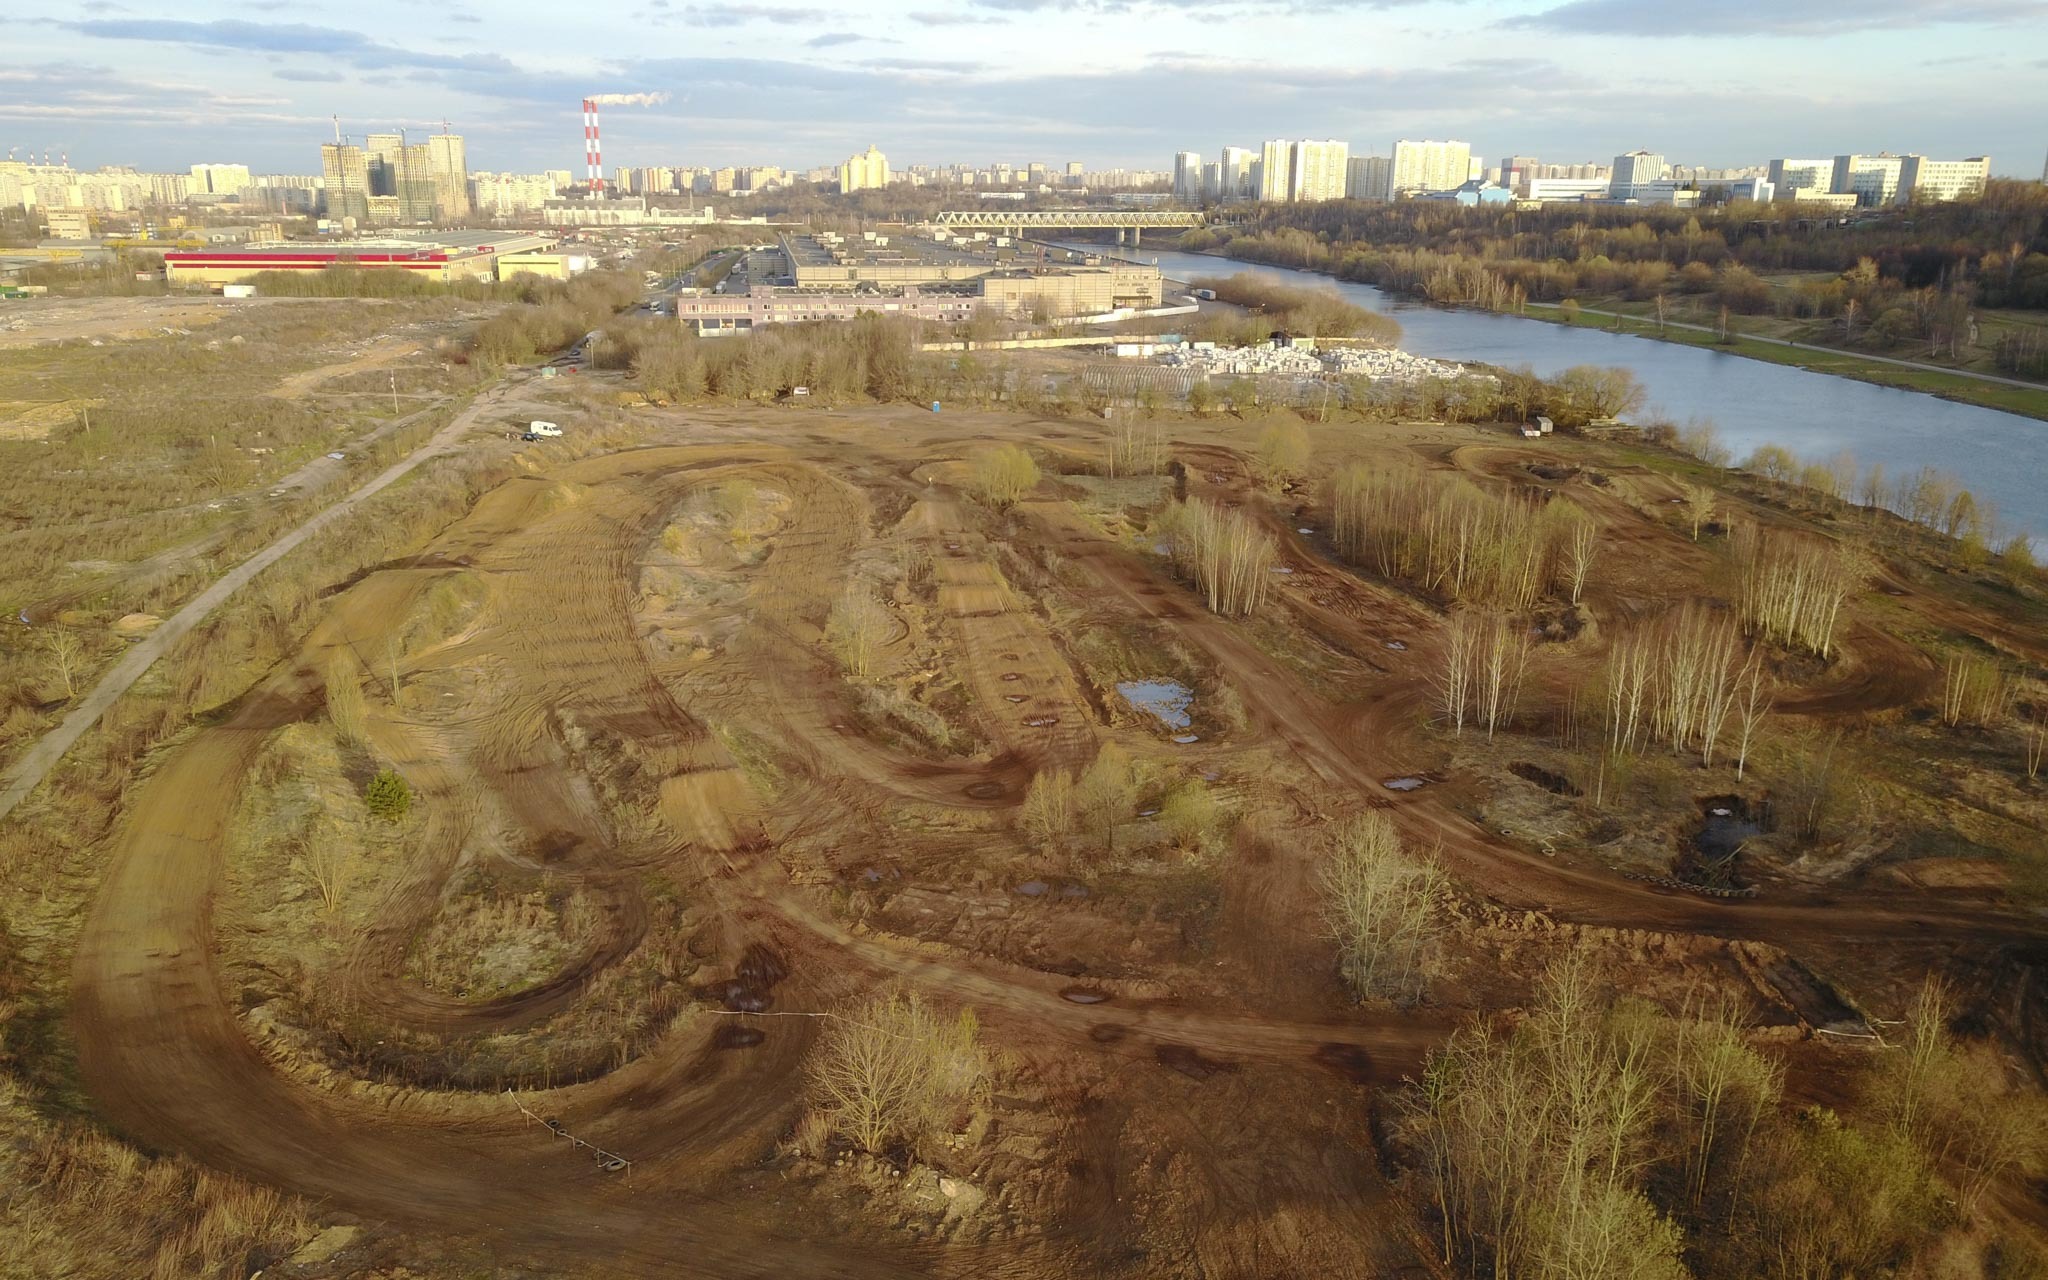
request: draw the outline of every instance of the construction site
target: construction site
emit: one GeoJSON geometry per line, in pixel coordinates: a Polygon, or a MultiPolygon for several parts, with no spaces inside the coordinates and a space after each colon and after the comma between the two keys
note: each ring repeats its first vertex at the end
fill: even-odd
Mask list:
{"type": "MultiPolygon", "coordinates": [[[[2042,1019],[2048,867],[2048,585],[2034,566],[1798,474],[1726,465],[1676,433],[1625,427],[1581,392],[1601,371],[1537,375],[1404,354],[1396,325],[1314,293],[1212,281],[1183,336],[973,340],[977,311],[1065,316],[1162,302],[1158,268],[935,230],[607,244],[618,270],[385,298],[26,298],[0,340],[0,461],[14,478],[0,537],[0,925],[0,1276],[445,1280],[461,1277],[1550,1277],[2003,1279],[2048,1274],[2048,1025],[2042,1019]]],[[[389,236],[384,264],[455,281],[547,265],[555,236],[389,236]]],[[[290,252],[240,245],[176,254],[175,271],[221,286],[290,252]]],[[[602,194],[594,99],[585,105],[591,195],[602,194]]]]}

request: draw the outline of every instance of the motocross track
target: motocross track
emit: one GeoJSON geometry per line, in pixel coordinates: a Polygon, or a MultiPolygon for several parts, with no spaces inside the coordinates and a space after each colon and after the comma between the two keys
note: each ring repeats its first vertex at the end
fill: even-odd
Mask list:
{"type": "MultiPolygon", "coordinates": [[[[984,833],[1004,821],[1040,767],[1082,768],[1105,740],[1156,753],[1094,705],[1063,637],[998,566],[989,514],[962,492],[960,458],[982,439],[1043,440],[1047,423],[876,412],[650,415],[657,445],[540,470],[493,490],[417,560],[377,570],[343,590],[295,660],[172,750],[137,788],[74,961],[74,1021],[84,1079],[102,1114],[131,1137],[373,1219],[479,1240],[504,1259],[622,1274],[732,1276],[1392,1274],[1426,1254],[1389,1239],[1358,1255],[1316,1241],[1390,1193],[1372,1158],[1315,1122],[1240,1134],[1221,1117],[1261,1095],[1326,1097],[1397,1085],[1462,1018],[1449,1009],[1363,1010],[1345,999],[1318,937],[1310,840],[1238,837],[1221,856],[1218,935],[1199,981],[1170,973],[1078,973],[889,932],[846,917],[831,885],[792,875],[786,843],[845,845],[842,884],[879,859],[943,889],[951,872],[919,873],[914,831],[864,849],[898,815],[984,833]],[[373,709],[374,746],[411,783],[427,824],[420,857],[379,887],[373,926],[349,948],[346,985],[380,1026],[438,1033],[514,1032],[576,1005],[591,981],[641,946],[649,915],[640,873],[657,867],[685,886],[704,918],[698,1008],[649,1050],[597,1078],[524,1097],[527,1107],[634,1161],[629,1177],[568,1154],[504,1099],[403,1088],[332,1089],[265,1056],[222,981],[213,919],[241,784],[272,734],[323,713],[322,674],[337,647],[378,655],[434,583],[457,573],[486,583],[486,603],[458,632],[405,653],[410,702],[373,709]],[[1109,1081],[1075,1108],[1057,1219],[1000,1242],[925,1243],[795,1189],[766,1160],[799,1111],[805,1051],[824,1012],[893,979],[976,1009],[991,1042],[1014,1047],[1056,1093],[1073,1062],[1109,1081]],[[970,700],[981,751],[943,759],[864,736],[822,637],[826,614],[862,547],[884,536],[920,546],[932,565],[934,630],[970,700]],[[403,959],[466,860],[544,872],[591,895],[600,927],[547,981],[476,1003],[418,986],[403,959]],[[639,565],[681,503],[736,478],[788,498],[764,556],[740,570],[727,643],[692,666],[658,652],[640,615],[639,565]],[[1192,1172],[1184,1255],[1146,1262],[1148,1224],[1138,1125],[1192,1172]],[[776,768],[739,757],[735,726],[776,768]],[[636,799],[648,821],[622,820],[617,796],[636,799]]],[[[1336,565],[1282,518],[1278,616],[1351,672],[1363,696],[1334,703],[1145,555],[1082,517],[1051,478],[1007,516],[1011,542],[1057,553],[1087,599],[1167,629],[1239,691],[1251,725],[1188,758],[1282,762],[1269,790],[1315,823],[1368,805],[1389,811],[1412,843],[1436,848],[1470,895],[1577,924],[1760,942],[1815,961],[1873,941],[1995,966],[2031,1041],[2039,926],[1936,891],[1859,888],[1850,898],[1787,890],[1750,902],[1705,901],[1527,850],[1477,825],[1461,808],[1486,780],[1459,778],[1399,796],[1381,782],[1425,767],[1424,711],[1441,613],[1336,565]]],[[[1845,680],[1810,691],[1811,709],[1910,699],[1925,682],[1909,647],[1855,631],[1845,680]]],[[[1220,425],[1180,424],[1191,493],[1248,502],[1244,468],[1220,425]]],[[[1613,536],[1686,564],[1694,549],[1615,502],[1598,510],[1613,536]]]]}

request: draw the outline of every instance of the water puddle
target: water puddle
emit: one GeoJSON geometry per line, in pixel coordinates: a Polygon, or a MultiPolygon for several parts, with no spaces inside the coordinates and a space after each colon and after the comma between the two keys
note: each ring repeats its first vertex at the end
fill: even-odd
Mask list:
{"type": "Polygon", "coordinates": [[[1056,726],[1059,722],[1058,716],[1042,716],[1025,719],[1022,723],[1027,727],[1044,728],[1056,726]]]}
{"type": "Polygon", "coordinates": [[[1192,725],[1191,710],[1194,696],[1189,689],[1175,681],[1155,679],[1121,682],[1116,686],[1119,693],[1131,705],[1154,716],[1169,728],[1186,729],[1192,725]]]}
{"type": "Polygon", "coordinates": [[[1050,891],[1051,886],[1047,882],[1040,880],[1031,880],[1015,887],[1015,892],[1023,896],[1035,898],[1043,896],[1050,891]]]}
{"type": "Polygon", "coordinates": [[[992,800],[1002,798],[1008,793],[1003,783],[992,781],[983,781],[972,784],[965,788],[965,795],[969,798],[979,800],[992,800]]]}
{"type": "Polygon", "coordinates": [[[1011,694],[1013,695],[1004,695],[1006,701],[1015,704],[1020,704],[1028,701],[1028,695],[1011,694]]]}
{"type": "Polygon", "coordinates": [[[1072,985],[1062,989],[1059,993],[1062,999],[1081,1005],[1092,1005],[1104,1003],[1111,999],[1110,994],[1099,989],[1080,985],[1072,985]]]}
{"type": "Polygon", "coordinates": [[[1295,573],[1295,569],[1287,566],[1279,566],[1272,569],[1273,573],[1285,575],[1291,575],[1295,573]]]}
{"type": "Polygon", "coordinates": [[[1005,682],[1014,682],[1021,679],[1021,673],[1015,672],[1006,672],[1001,675],[1000,679],[1005,682]]]}
{"type": "Polygon", "coordinates": [[[1385,789],[1398,792],[1408,792],[1418,790],[1427,784],[1427,779],[1417,776],[1407,776],[1384,780],[1382,784],[1385,789]]]}
{"type": "Polygon", "coordinates": [[[1087,886],[1073,883],[1062,885],[1059,896],[1065,899],[1084,899],[1090,896],[1090,891],[1087,886]]]}
{"type": "Polygon", "coordinates": [[[1409,647],[1403,642],[1398,640],[1388,640],[1384,642],[1384,647],[1392,651],[1401,652],[1405,652],[1409,647]]]}
{"type": "Polygon", "coordinates": [[[1174,743],[1185,745],[1194,743],[1200,740],[1199,735],[1190,733],[1186,734],[1174,735],[1171,739],[1174,743]]]}
{"type": "Polygon", "coordinates": [[[1298,534],[1308,535],[1312,534],[1316,531],[1311,527],[1298,527],[1297,530],[1298,534]]]}

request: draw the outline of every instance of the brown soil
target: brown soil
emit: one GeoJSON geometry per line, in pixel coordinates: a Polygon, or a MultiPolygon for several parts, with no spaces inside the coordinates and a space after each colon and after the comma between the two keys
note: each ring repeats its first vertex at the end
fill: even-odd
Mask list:
{"type": "MultiPolygon", "coordinates": [[[[706,1276],[1369,1276],[1438,1273],[1376,1153],[1372,1117],[1449,1031],[1477,1010],[1515,1006],[1560,946],[1598,947],[1617,988],[1678,1004],[1707,989],[1740,994],[1820,1097],[1845,1073],[1809,1033],[1859,1016],[1837,978],[1968,958],[2025,992],[2038,922],[1987,899],[1985,877],[1941,869],[1844,888],[1785,876],[1755,901],[1713,901],[1624,878],[1593,836],[1546,848],[1499,818],[1510,787],[1531,815],[1583,802],[1548,785],[1559,763],[1522,743],[1485,768],[1423,727],[1443,623],[1438,607],[1334,563],[1309,516],[1251,491],[1233,423],[1177,425],[1190,492],[1256,510],[1282,540],[1274,604],[1250,622],[1214,617],[1143,546],[1044,487],[1006,513],[988,512],[960,489],[966,451],[988,439],[1042,440],[1047,426],[1003,416],[878,410],[647,412],[648,445],[516,479],[487,495],[413,564],[372,573],[341,592],[296,659],[167,752],[138,786],[75,960],[74,1020],[84,1081],[105,1116],[136,1139],[402,1229],[477,1238],[518,1266],[662,1276],[681,1258],[706,1276]],[[408,1053],[343,1053],[317,1011],[271,1001],[259,1028],[225,972],[219,922],[240,911],[252,771],[281,738],[321,719],[322,677],[337,647],[398,667],[399,697],[370,680],[370,758],[411,783],[418,831],[379,857],[359,928],[329,967],[353,1041],[403,1041],[408,1053]],[[802,1063],[822,1015],[892,980],[974,1008],[1004,1061],[996,1092],[943,1155],[894,1170],[792,1155],[785,1142],[803,1109],[802,1063]],[[1465,902],[1429,1004],[1405,1009],[1349,1001],[1316,925],[1316,843],[1328,822],[1367,807],[1388,811],[1412,846],[1438,849],[1465,902]],[[1180,853],[1135,815],[1109,844],[1037,850],[1015,830],[1015,808],[1037,769],[1084,767],[1111,740],[1133,753],[1152,791],[1205,776],[1242,821],[1205,856],[1180,853]],[[1184,745],[1100,704],[1058,619],[1120,620],[1242,700],[1244,727],[1184,745]],[[822,630],[853,565],[930,564],[890,587],[889,676],[978,747],[949,756],[869,737],[822,630]],[[617,1051],[520,1095],[527,1109],[635,1163],[610,1172],[529,1120],[489,1082],[435,1068],[490,1046],[513,1061],[631,1015],[617,1051]],[[741,555],[663,533],[694,520],[710,487],[737,480],[775,498],[741,555]],[[491,910],[476,895],[532,904],[525,950],[462,970],[421,965],[491,910]],[[436,606],[433,591],[460,576],[461,608],[436,606]]],[[[1697,579],[1710,554],[1653,516],[1663,481],[1610,468],[1601,487],[1564,442],[1548,461],[1607,527],[1616,572],[1588,595],[1592,618],[1616,618],[1697,579]]],[[[1898,709],[1930,674],[1911,648],[1859,624],[1843,661],[1796,693],[1801,716],[1898,709]]],[[[1384,439],[1493,479],[1530,452],[1443,448],[1471,432],[1402,427],[1384,439]]],[[[1597,660],[1598,626],[1558,646],[1567,667],[1597,660]]],[[[2048,639],[2012,638],[2039,662],[2048,639]]]]}

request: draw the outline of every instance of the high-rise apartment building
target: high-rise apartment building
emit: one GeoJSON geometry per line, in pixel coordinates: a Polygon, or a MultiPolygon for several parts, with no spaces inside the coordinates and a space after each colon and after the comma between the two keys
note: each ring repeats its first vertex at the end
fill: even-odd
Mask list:
{"type": "Polygon", "coordinates": [[[1385,201],[1390,198],[1392,159],[1386,156],[1350,157],[1347,164],[1346,196],[1351,199],[1385,201]]]}
{"type": "Polygon", "coordinates": [[[1401,140],[1396,143],[1390,160],[1389,197],[1400,194],[1437,192],[1454,190],[1467,182],[1471,163],[1471,149],[1469,143],[1453,140],[1401,140]]]}
{"type": "Polygon", "coordinates": [[[1183,151],[1176,154],[1173,167],[1173,193],[1176,200],[1186,203],[1198,203],[1204,196],[1201,179],[1203,159],[1200,153],[1195,151],[1183,151]]]}
{"type": "Polygon", "coordinates": [[[327,217],[331,219],[355,219],[359,224],[368,222],[370,189],[368,159],[363,148],[350,144],[322,144],[321,149],[323,179],[327,217]]]}
{"type": "Polygon", "coordinates": [[[1253,179],[1253,167],[1258,159],[1258,155],[1248,148],[1226,146],[1220,152],[1218,199],[1229,201],[1256,198],[1257,188],[1253,179]]]}
{"type": "Polygon", "coordinates": [[[1535,157],[1521,156],[1509,156],[1502,159],[1498,180],[1501,185],[1512,190],[1520,190],[1530,179],[1542,177],[1540,161],[1535,157]]]}
{"type": "Polygon", "coordinates": [[[246,165],[234,164],[204,163],[190,166],[188,193],[193,196],[233,197],[250,184],[250,172],[246,165]]]}
{"type": "Polygon", "coordinates": [[[890,170],[885,156],[875,146],[871,145],[864,153],[850,158],[839,167],[839,185],[842,192],[848,193],[856,191],[886,187],[890,181],[890,170]]]}
{"type": "Polygon", "coordinates": [[[1293,168],[1293,142],[1285,140],[1269,140],[1263,144],[1260,161],[1260,177],[1256,199],[1272,202],[1283,202],[1291,199],[1291,183],[1293,168]]]}
{"type": "Polygon", "coordinates": [[[363,147],[370,183],[370,194],[374,196],[395,196],[400,152],[404,144],[403,134],[393,132],[366,134],[363,147]]]}
{"type": "Polygon", "coordinates": [[[547,201],[555,199],[561,189],[549,174],[527,175],[481,173],[473,177],[473,203],[476,211],[491,216],[504,217],[543,209],[547,201]]]}
{"type": "Polygon", "coordinates": [[[1656,183],[1666,178],[1666,164],[1663,155],[1643,150],[1639,150],[1616,156],[1610,173],[1609,198],[1618,200],[1641,199],[1656,183]]]}
{"type": "Polygon", "coordinates": [[[1334,140],[1305,140],[1295,144],[1294,157],[1295,164],[1291,182],[1293,199],[1299,201],[1325,201],[1345,198],[1348,175],[1348,143],[1334,140]]]}
{"type": "Polygon", "coordinates": [[[1347,179],[1348,143],[1332,140],[1270,140],[1264,144],[1261,159],[1261,180],[1259,194],[1260,200],[1290,202],[1340,199],[1344,197],[1347,179]]]}
{"type": "Polygon", "coordinates": [[[444,133],[430,136],[427,142],[429,167],[432,178],[437,219],[443,221],[457,220],[469,216],[471,212],[465,142],[463,136],[444,133]]]}

